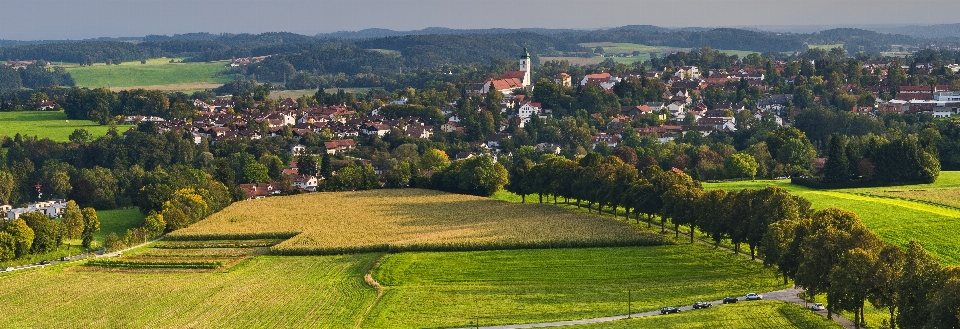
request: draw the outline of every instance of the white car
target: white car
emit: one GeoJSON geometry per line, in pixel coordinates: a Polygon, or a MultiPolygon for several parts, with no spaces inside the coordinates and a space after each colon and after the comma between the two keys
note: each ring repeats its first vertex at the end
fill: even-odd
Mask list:
{"type": "Polygon", "coordinates": [[[749,293],[745,296],[745,300],[747,301],[756,300],[762,300],[763,296],[759,294],[755,293],[749,293]]]}
{"type": "Polygon", "coordinates": [[[811,310],[816,311],[821,311],[826,309],[822,303],[815,303],[810,306],[810,307],[811,310]]]}

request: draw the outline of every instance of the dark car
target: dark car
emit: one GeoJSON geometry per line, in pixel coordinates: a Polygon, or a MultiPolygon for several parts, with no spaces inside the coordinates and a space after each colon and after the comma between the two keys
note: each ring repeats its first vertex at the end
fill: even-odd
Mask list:
{"type": "Polygon", "coordinates": [[[662,314],[675,313],[679,313],[680,311],[680,309],[676,307],[665,307],[660,310],[661,315],[662,314]]]}
{"type": "Polygon", "coordinates": [[[51,261],[49,260],[44,260],[39,263],[42,265],[46,265],[51,263],[51,261]]]}
{"type": "Polygon", "coordinates": [[[722,300],[723,304],[734,303],[738,302],[738,298],[736,297],[728,297],[730,296],[726,297],[722,300]]]}
{"type": "Polygon", "coordinates": [[[695,302],[692,307],[694,309],[698,309],[711,307],[712,306],[710,303],[704,302],[695,302]]]}

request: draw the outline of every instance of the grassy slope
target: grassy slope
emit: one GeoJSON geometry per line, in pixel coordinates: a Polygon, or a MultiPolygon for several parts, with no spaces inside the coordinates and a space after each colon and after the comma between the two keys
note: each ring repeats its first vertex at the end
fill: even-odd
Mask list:
{"type": "Polygon", "coordinates": [[[918,240],[928,251],[936,256],[945,265],[960,265],[960,245],[957,245],[955,232],[960,231],[960,211],[953,209],[912,201],[876,197],[852,193],[879,193],[889,190],[929,189],[943,192],[960,187],[960,172],[942,172],[939,179],[933,184],[926,184],[890,187],[828,190],[814,190],[800,186],[791,185],[788,180],[711,183],[704,183],[706,189],[724,189],[733,190],[747,188],[762,188],[769,185],[775,185],[786,189],[811,201],[816,209],[836,207],[852,211],[857,214],[867,226],[886,241],[903,247],[911,240],[918,240]]]}
{"type": "MultiPolygon", "coordinates": [[[[77,129],[84,129],[90,132],[92,136],[98,137],[106,134],[110,126],[104,126],[88,120],[68,120],[64,112],[54,111],[22,111],[20,112],[0,112],[0,134],[12,137],[19,133],[24,136],[36,136],[40,138],[49,138],[55,141],[63,142],[69,140],[69,135],[77,129]]],[[[116,127],[121,133],[131,126],[120,125],[116,127]]]]}
{"type": "Polygon", "coordinates": [[[700,328],[750,329],[755,328],[792,328],[805,329],[828,328],[843,328],[841,326],[805,309],[799,305],[776,301],[760,301],[756,302],[720,305],[706,309],[667,315],[624,320],[598,324],[570,326],[577,329],[608,328],[612,329],[625,328],[658,328],[662,329],[675,328],[693,329],[700,328]]]}
{"type": "Polygon", "coordinates": [[[169,59],[150,59],[145,65],[138,62],[126,62],[119,65],[110,65],[98,64],[86,67],[71,67],[66,69],[75,80],[77,87],[125,87],[148,86],[194,83],[225,83],[231,80],[232,76],[217,76],[220,72],[224,71],[227,62],[185,63],[168,63],[169,59]]]}
{"type": "Polygon", "coordinates": [[[303,327],[336,328],[352,327],[376,295],[373,289],[364,284],[362,277],[376,258],[376,254],[318,257],[259,257],[246,261],[224,273],[164,273],[142,274],[75,271],[78,267],[64,269],[58,266],[12,274],[0,274],[0,304],[5,305],[5,310],[0,315],[0,322],[6,327],[46,327],[69,328],[106,327],[124,328],[141,327],[196,327],[200,328],[219,327],[247,328],[258,327],[303,327]]]}
{"type": "Polygon", "coordinates": [[[198,223],[172,233],[173,236],[193,236],[274,232],[304,232],[274,247],[277,252],[303,254],[323,254],[331,252],[384,250],[387,245],[393,250],[451,250],[506,249],[517,247],[636,245],[640,242],[659,241],[659,237],[641,232],[624,223],[588,215],[574,213],[546,205],[520,205],[486,198],[417,189],[386,189],[369,191],[337,193],[316,193],[238,202],[198,223]]]}
{"type": "Polygon", "coordinates": [[[364,325],[374,328],[468,326],[479,310],[481,324],[523,323],[578,319],[627,313],[627,291],[632,290],[634,311],[652,310],[667,305],[687,304],[699,300],[716,300],[728,295],[741,295],[747,292],[776,290],[784,287],[771,270],[764,268],[758,263],[701,245],[571,249],[430,253],[405,253],[388,255],[373,275],[387,290],[381,302],[373,310],[364,325]]]}

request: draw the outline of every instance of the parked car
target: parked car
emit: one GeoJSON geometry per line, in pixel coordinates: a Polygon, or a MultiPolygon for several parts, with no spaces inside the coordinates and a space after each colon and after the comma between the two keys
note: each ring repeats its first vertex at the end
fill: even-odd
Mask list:
{"type": "Polygon", "coordinates": [[[754,300],[762,300],[762,295],[755,293],[749,293],[745,296],[745,300],[749,301],[754,300]]]}
{"type": "Polygon", "coordinates": [[[695,302],[692,307],[695,309],[707,308],[712,306],[712,304],[705,302],[695,302]]]}
{"type": "Polygon", "coordinates": [[[676,307],[663,307],[660,311],[661,314],[675,313],[679,313],[680,311],[680,309],[676,307]]]}
{"type": "Polygon", "coordinates": [[[723,299],[723,304],[734,303],[738,302],[738,298],[736,297],[732,297],[728,296],[723,299]]]}
{"type": "Polygon", "coordinates": [[[810,306],[810,309],[816,311],[820,311],[825,310],[825,308],[823,304],[821,303],[815,303],[810,306]]]}

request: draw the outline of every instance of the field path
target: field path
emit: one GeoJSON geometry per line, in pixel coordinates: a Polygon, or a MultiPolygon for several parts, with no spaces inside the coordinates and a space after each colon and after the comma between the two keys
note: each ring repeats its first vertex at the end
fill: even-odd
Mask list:
{"type": "MultiPolygon", "coordinates": [[[[506,329],[539,328],[554,327],[600,323],[633,318],[646,317],[660,315],[660,310],[636,313],[624,315],[596,318],[553,322],[534,323],[511,325],[506,325],[475,327],[465,327],[456,329],[482,328],[483,329],[506,329]]],[[[789,288],[780,290],[762,293],[765,300],[778,300],[806,306],[809,303],[797,296],[802,290],[795,288],[789,288]]],[[[846,328],[855,328],[854,324],[849,320],[834,313],[833,318],[837,323],[846,328]]],[[[683,312],[686,311],[693,311],[692,306],[683,306],[678,308],[683,312]]],[[[722,307],[722,300],[708,302],[714,305],[722,307]]],[[[822,316],[826,317],[826,311],[816,311],[822,316]]]]}
{"type": "Polygon", "coordinates": [[[379,267],[386,254],[382,254],[374,263],[368,271],[364,276],[364,280],[366,284],[372,287],[377,291],[377,295],[375,298],[361,316],[356,324],[355,328],[361,328],[363,322],[372,310],[378,303],[384,294],[385,290],[383,286],[372,276],[373,272],[379,267]]]}

